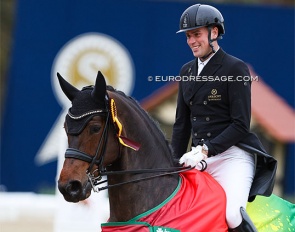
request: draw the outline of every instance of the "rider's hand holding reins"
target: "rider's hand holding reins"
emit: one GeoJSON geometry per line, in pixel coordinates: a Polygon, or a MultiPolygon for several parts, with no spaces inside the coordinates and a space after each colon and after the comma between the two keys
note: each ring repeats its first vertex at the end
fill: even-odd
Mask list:
{"type": "Polygon", "coordinates": [[[198,145],[197,147],[192,147],[192,149],[191,151],[186,153],[180,158],[179,163],[182,164],[187,167],[187,166],[196,167],[194,168],[199,169],[202,167],[198,165],[201,161],[206,159],[207,157],[207,155],[202,152],[202,146],[198,145]]]}

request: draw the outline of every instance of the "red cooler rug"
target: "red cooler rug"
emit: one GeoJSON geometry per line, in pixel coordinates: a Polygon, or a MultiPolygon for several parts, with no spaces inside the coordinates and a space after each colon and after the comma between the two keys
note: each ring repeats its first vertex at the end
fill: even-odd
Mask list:
{"type": "Polygon", "coordinates": [[[199,171],[195,169],[181,174],[178,186],[172,194],[162,203],[149,211],[145,212],[126,222],[113,222],[103,223],[101,226],[103,232],[123,231],[126,232],[210,232],[227,232],[228,229],[225,218],[225,211],[226,199],[225,194],[222,188],[208,173],[199,171]]]}

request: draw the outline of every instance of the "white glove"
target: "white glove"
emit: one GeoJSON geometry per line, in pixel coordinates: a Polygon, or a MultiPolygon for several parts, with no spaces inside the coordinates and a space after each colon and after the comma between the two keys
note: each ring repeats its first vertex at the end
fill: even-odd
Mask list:
{"type": "Polygon", "coordinates": [[[198,145],[197,147],[192,147],[192,149],[191,151],[186,153],[180,158],[179,163],[182,164],[187,167],[188,166],[195,167],[196,169],[200,169],[201,165],[199,166],[200,161],[204,160],[208,157],[203,153],[202,152],[202,146],[198,145]]]}

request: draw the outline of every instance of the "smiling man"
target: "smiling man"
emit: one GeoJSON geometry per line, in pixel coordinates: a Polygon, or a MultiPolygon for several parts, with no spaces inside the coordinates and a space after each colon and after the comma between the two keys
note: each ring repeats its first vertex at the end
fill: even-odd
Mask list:
{"type": "Polygon", "coordinates": [[[219,49],[217,42],[215,39],[218,37],[218,28],[216,27],[210,28],[211,36],[214,40],[211,40],[211,46],[208,46],[208,28],[204,27],[200,27],[202,28],[198,28],[191,30],[185,32],[187,38],[187,42],[192,51],[194,56],[199,58],[201,60],[200,61],[204,62],[215,52],[219,49]]]}
{"type": "Polygon", "coordinates": [[[226,215],[226,220],[230,231],[257,231],[247,214],[245,210],[248,199],[253,200],[257,194],[269,196],[273,190],[274,176],[276,165],[269,168],[268,162],[277,162],[267,154],[257,137],[250,131],[251,109],[251,82],[237,77],[249,77],[250,73],[246,64],[239,59],[228,54],[219,47],[218,41],[225,34],[224,21],[222,14],[213,6],[197,4],[186,9],[180,19],[180,31],[185,33],[188,45],[191,49],[195,59],[182,66],[180,73],[180,77],[193,77],[179,82],[179,88],[175,123],[173,127],[172,146],[176,157],[180,159],[180,163],[186,166],[193,166],[197,168],[200,161],[206,159],[207,165],[206,171],[217,180],[224,190],[227,198],[226,215]],[[186,153],[190,137],[192,138],[192,151],[186,153]],[[221,79],[214,77],[232,77],[221,79]],[[256,159],[260,170],[256,168],[256,159]],[[213,77],[211,79],[205,77],[213,77]]]}

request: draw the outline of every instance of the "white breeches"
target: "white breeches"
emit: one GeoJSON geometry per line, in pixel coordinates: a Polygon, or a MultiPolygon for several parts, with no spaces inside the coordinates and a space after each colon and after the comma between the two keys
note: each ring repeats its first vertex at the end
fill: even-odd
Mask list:
{"type": "Polygon", "coordinates": [[[235,146],[233,146],[224,152],[213,157],[206,159],[207,165],[208,165],[206,171],[214,177],[219,183],[223,188],[226,194],[227,201],[226,212],[226,218],[229,228],[234,228],[240,225],[242,221],[240,210],[240,206],[246,208],[247,203],[250,190],[253,180],[255,172],[255,163],[253,155],[235,146]]]}

